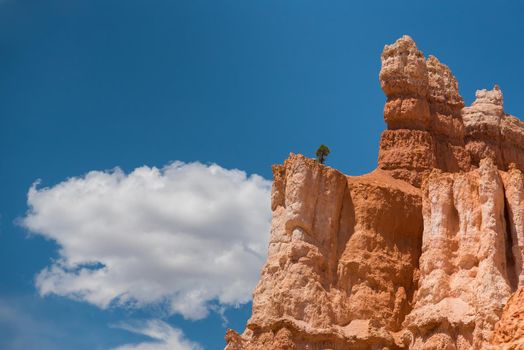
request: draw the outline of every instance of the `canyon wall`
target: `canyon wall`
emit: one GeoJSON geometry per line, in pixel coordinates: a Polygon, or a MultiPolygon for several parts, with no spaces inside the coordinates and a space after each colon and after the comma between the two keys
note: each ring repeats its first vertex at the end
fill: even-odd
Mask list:
{"type": "Polygon", "coordinates": [[[466,108],[458,90],[458,83],[449,68],[432,56],[426,59],[410,37],[405,36],[383,49],[380,82],[387,99],[383,114],[387,127],[381,137],[377,170],[363,176],[347,176],[310,158],[293,154],[281,165],[273,166],[272,211],[273,215],[268,257],[253,295],[253,312],[242,335],[230,329],[226,335],[226,350],[298,349],[317,350],[367,349],[460,350],[493,349],[524,349],[524,287],[509,300],[512,293],[524,285],[524,149],[524,123],[504,112],[502,92],[497,88],[477,91],[475,103],[466,108]]]}

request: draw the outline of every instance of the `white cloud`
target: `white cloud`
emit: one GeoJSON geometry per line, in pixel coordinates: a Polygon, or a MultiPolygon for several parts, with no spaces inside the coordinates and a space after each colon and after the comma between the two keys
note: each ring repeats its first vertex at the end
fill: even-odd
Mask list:
{"type": "Polygon", "coordinates": [[[88,302],[103,308],[113,305],[141,306],[167,302],[169,313],[181,313],[185,318],[196,319],[205,317],[210,309],[210,302],[217,300],[220,305],[234,305],[249,301],[266,254],[270,217],[270,182],[257,175],[248,176],[242,171],[225,169],[217,165],[175,162],[161,169],[140,166],[128,175],[118,169],[108,172],[93,171],[80,178],[71,178],[52,187],[39,189],[35,183],[28,192],[28,213],[21,223],[28,229],[53,240],[59,245],[59,258],[37,275],[36,284],[42,296],[52,293],[88,302]]]}
{"type": "Polygon", "coordinates": [[[141,325],[120,324],[115,327],[127,330],[131,332],[144,335],[157,341],[151,342],[147,342],[136,344],[131,344],[120,346],[112,350],[200,350],[202,349],[199,344],[186,340],[181,330],[172,327],[168,324],[159,320],[150,320],[141,325]]]}

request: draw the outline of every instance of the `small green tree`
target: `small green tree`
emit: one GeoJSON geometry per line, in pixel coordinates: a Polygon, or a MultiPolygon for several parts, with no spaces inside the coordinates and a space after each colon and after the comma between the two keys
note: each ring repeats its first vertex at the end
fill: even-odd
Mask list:
{"type": "Polygon", "coordinates": [[[317,150],[316,153],[317,160],[320,164],[324,164],[325,161],[330,152],[330,150],[326,145],[322,144],[321,144],[317,150]]]}

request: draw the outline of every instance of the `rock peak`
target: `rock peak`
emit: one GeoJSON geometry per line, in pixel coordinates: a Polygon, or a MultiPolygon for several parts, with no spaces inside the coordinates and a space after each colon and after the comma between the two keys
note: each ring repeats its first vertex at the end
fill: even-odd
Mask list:
{"type": "Polygon", "coordinates": [[[381,56],[383,64],[379,76],[382,88],[388,97],[391,96],[403,95],[424,96],[427,94],[427,72],[423,54],[417,47],[415,43],[410,37],[406,35],[399,39],[393,44],[385,46],[381,56]]]}
{"type": "Polygon", "coordinates": [[[395,43],[387,45],[386,43],[385,48],[401,48],[412,47],[417,48],[416,43],[410,35],[404,34],[404,35],[395,41],[395,43]]]}
{"type": "Polygon", "coordinates": [[[476,99],[470,107],[465,107],[463,99],[459,92],[458,83],[450,68],[431,55],[426,60],[410,37],[402,37],[393,44],[385,46],[382,56],[382,66],[379,76],[382,88],[387,98],[384,108],[384,116],[388,129],[382,134],[379,158],[379,167],[392,173],[394,177],[405,180],[418,187],[422,184],[422,180],[434,168],[450,172],[467,171],[478,166],[481,159],[487,157],[492,158],[500,170],[506,170],[510,163],[514,163],[519,169],[524,170],[524,124],[516,118],[504,113],[502,92],[496,84],[492,90],[483,89],[476,92],[476,99]]]}
{"type": "Polygon", "coordinates": [[[481,90],[477,90],[475,95],[477,99],[473,103],[473,105],[480,104],[490,104],[497,105],[503,107],[503,94],[499,86],[495,84],[492,90],[483,89],[481,90]]]}

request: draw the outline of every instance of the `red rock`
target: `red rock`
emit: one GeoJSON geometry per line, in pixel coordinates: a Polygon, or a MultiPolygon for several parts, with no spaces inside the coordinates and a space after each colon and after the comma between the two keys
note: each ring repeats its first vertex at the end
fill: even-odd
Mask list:
{"type": "Polygon", "coordinates": [[[383,114],[388,127],[381,135],[377,169],[368,175],[348,176],[304,156],[291,154],[284,164],[273,166],[272,212],[273,216],[268,256],[253,297],[253,312],[242,335],[230,330],[226,334],[227,350],[297,349],[320,350],[366,349],[461,350],[496,349],[524,349],[524,187],[524,123],[504,112],[502,93],[499,88],[477,91],[477,100],[466,108],[458,90],[458,84],[450,69],[431,55],[427,60],[410,37],[405,36],[383,50],[380,83],[387,98],[383,114]]]}
{"type": "Polygon", "coordinates": [[[493,346],[489,349],[514,350],[520,350],[524,349],[524,287],[521,287],[509,300],[504,309],[500,320],[496,325],[492,343],[493,346]]]}
{"type": "Polygon", "coordinates": [[[282,344],[291,342],[300,350],[307,345],[312,349],[328,348],[363,347],[379,344],[390,347],[395,345],[394,332],[401,330],[401,323],[408,310],[415,284],[413,279],[414,271],[420,251],[422,224],[420,191],[407,183],[394,179],[380,170],[366,176],[350,177],[303,156],[291,154],[283,167],[274,167],[273,221],[267,262],[263,269],[260,281],[254,293],[253,314],[241,339],[242,346],[235,345],[230,341],[227,349],[285,349],[282,344]],[[287,331],[285,336],[279,332],[284,326],[287,331]]]}

